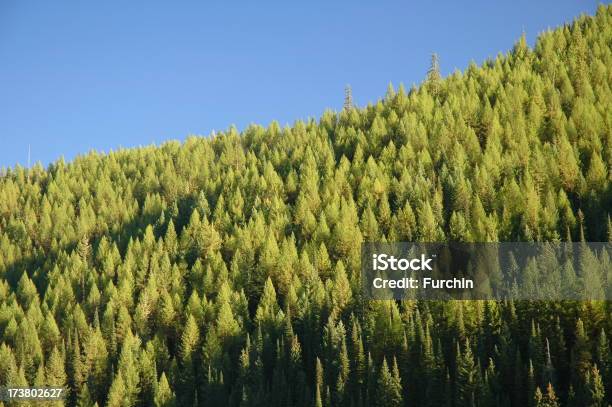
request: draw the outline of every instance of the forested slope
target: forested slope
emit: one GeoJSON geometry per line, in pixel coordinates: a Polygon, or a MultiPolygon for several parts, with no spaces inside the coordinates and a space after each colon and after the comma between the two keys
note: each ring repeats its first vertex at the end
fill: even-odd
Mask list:
{"type": "Polygon", "coordinates": [[[383,100],[361,109],[348,104],[343,111],[284,128],[252,126],[240,134],[234,129],[206,138],[192,137],[181,143],[82,156],[72,162],[5,170],[0,179],[0,385],[64,385],[71,390],[66,405],[249,406],[556,406],[602,406],[612,402],[611,304],[602,302],[516,302],[482,301],[417,302],[367,301],[361,297],[359,282],[360,244],[364,241],[610,241],[612,129],[612,6],[600,6],[596,15],[542,34],[532,50],[522,37],[509,53],[441,79],[435,63],[422,85],[409,90],[389,88],[383,100]]]}

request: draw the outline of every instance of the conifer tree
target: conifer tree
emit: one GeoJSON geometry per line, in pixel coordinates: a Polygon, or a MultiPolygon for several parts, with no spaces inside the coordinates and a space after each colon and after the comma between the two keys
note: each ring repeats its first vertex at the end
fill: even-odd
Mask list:
{"type": "Polygon", "coordinates": [[[429,86],[430,91],[435,97],[439,93],[440,89],[440,82],[441,78],[440,71],[438,55],[434,52],[431,56],[430,68],[427,73],[427,82],[429,86]]]}
{"type": "Polygon", "coordinates": [[[601,407],[605,406],[605,391],[601,376],[599,370],[595,364],[591,369],[586,372],[585,383],[586,381],[585,396],[585,406],[594,407],[601,407]]]}
{"type": "Polygon", "coordinates": [[[402,402],[402,396],[401,385],[397,376],[395,376],[395,372],[398,372],[396,362],[394,365],[394,371],[393,373],[389,370],[386,359],[384,357],[378,376],[376,396],[376,405],[383,407],[394,407],[401,406],[402,402]]]}
{"type": "Polygon", "coordinates": [[[540,387],[537,387],[535,392],[533,404],[536,407],[559,407],[559,402],[555,393],[552,385],[549,383],[547,387],[546,394],[542,394],[540,387]]]}
{"type": "Polygon", "coordinates": [[[461,406],[470,406],[474,404],[476,400],[477,394],[476,394],[478,382],[478,368],[476,365],[469,340],[468,338],[466,340],[463,352],[460,352],[458,343],[457,346],[457,382],[458,400],[461,406]]]}
{"type": "Polygon", "coordinates": [[[605,391],[608,395],[612,389],[612,372],[611,368],[612,360],[610,350],[610,345],[608,340],[604,329],[602,327],[597,344],[596,353],[596,363],[599,368],[603,381],[605,385],[605,391]]]}
{"type": "Polygon", "coordinates": [[[346,85],[345,87],[344,106],[344,110],[346,111],[350,111],[353,107],[352,90],[350,85],[346,85]]]}
{"type": "Polygon", "coordinates": [[[164,372],[163,371],[155,391],[154,402],[156,407],[174,407],[176,404],[175,400],[175,396],[171,389],[168,381],[164,372]]]}
{"type": "Polygon", "coordinates": [[[531,49],[523,35],[510,52],[443,78],[435,55],[425,81],[407,92],[390,84],[384,98],[361,109],[355,106],[348,86],[343,110],[325,112],[319,120],[298,121],[290,126],[251,126],[240,132],[235,128],[164,145],[88,155],[26,170],[16,167],[0,171],[0,386],[65,385],[67,398],[56,405],[79,406],[106,405],[307,406],[346,407],[375,405],[456,406],[606,406],[612,403],[609,306],[605,301],[372,301],[362,296],[361,249],[362,241],[495,241],[582,242],[564,247],[562,264],[550,250],[543,250],[544,264],[528,262],[524,277],[521,258],[511,261],[507,283],[525,281],[539,294],[561,299],[582,290],[601,300],[612,296],[611,256],[605,245],[587,252],[588,242],[612,241],[610,214],[610,43],[612,6],[600,5],[596,13],[540,35],[531,49]]]}

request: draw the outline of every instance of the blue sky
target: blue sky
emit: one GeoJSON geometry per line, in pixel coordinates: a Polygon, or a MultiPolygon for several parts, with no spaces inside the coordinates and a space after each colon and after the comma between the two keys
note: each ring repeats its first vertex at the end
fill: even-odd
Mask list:
{"type": "Polygon", "coordinates": [[[29,144],[33,163],[39,161],[46,165],[62,156],[69,160],[92,149],[103,151],[185,138],[189,134],[208,135],[212,129],[222,130],[234,123],[240,130],[252,122],[266,125],[274,119],[283,124],[320,115],[326,108],[341,109],[345,84],[352,84],[354,101],[362,106],[383,96],[389,83],[411,85],[423,80],[432,51],[439,53],[443,75],[466,66],[472,60],[481,63],[485,58],[509,50],[524,29],[531,45],[539,32],[567,22],[582,12],[594,14],[597,1],[496,1],[450,2],[372,1],[367,4],[354,1],[215,2],[93,1],[72,2],[1,0],[0,5],[0,167],[26,165],[29,144]]]}

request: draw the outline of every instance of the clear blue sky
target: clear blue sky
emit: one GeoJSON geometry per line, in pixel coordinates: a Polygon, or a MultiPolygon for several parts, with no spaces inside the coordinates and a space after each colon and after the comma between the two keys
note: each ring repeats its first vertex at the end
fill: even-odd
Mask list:
{"type": "Polygon", "coordinates": [[[355,102],[362,106],[383,96],[389,83],[411,85],[423,80],[432,51],[439,53],[443,74],[465,68],[471,59],[480,64],[485,58],[510,49],[524,29],[531,45],[539,32],[567,22],[582,12],[595,13],[596,1],[493,1],[451,2],[371,1],[367,6],[355,1],[212,2],[94,1],[50,1],[0,0],[0,167],[27,164],[27,148],[31,144],[32,162],[40,161],[45,165],[62,156],[69,160],[92,149],[105,151],[184,138],[190,134],[208,135],[212,129],[222,130],[234,123],[240,130],[252,122],[266,125],[274,119],[283,124],[302,118],[317,117],[327,108],[341,109],[345,83],[351,83],[355,102]]]}

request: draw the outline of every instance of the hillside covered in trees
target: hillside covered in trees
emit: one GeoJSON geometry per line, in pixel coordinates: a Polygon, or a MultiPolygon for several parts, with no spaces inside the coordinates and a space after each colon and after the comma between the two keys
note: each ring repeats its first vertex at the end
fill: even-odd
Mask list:
{"type": "Polygon", "coordinates": [[[585,16],[540,36],[532,50],[522,37],[508,53],[442,79],[435,59],[424,83],[409,90],[390,86],[384,99],[364,108],[353,107],[348,93],[345,109],[290,126],[250,127],[240,134],[234,128],[207,138],[189,137],[186,142],[82,156],[72,162],[4,170],[0,177],[0,386],[54,385],[69,388],[66,406],[137,406],[605,406],[612,402],[612,305],[608,302],[454,301],[366,301],[360,289],[360,248],[363,241],[612,241],[611,207],[612,119],[612,6],[600,6],[595,16],[585,16]]]}

